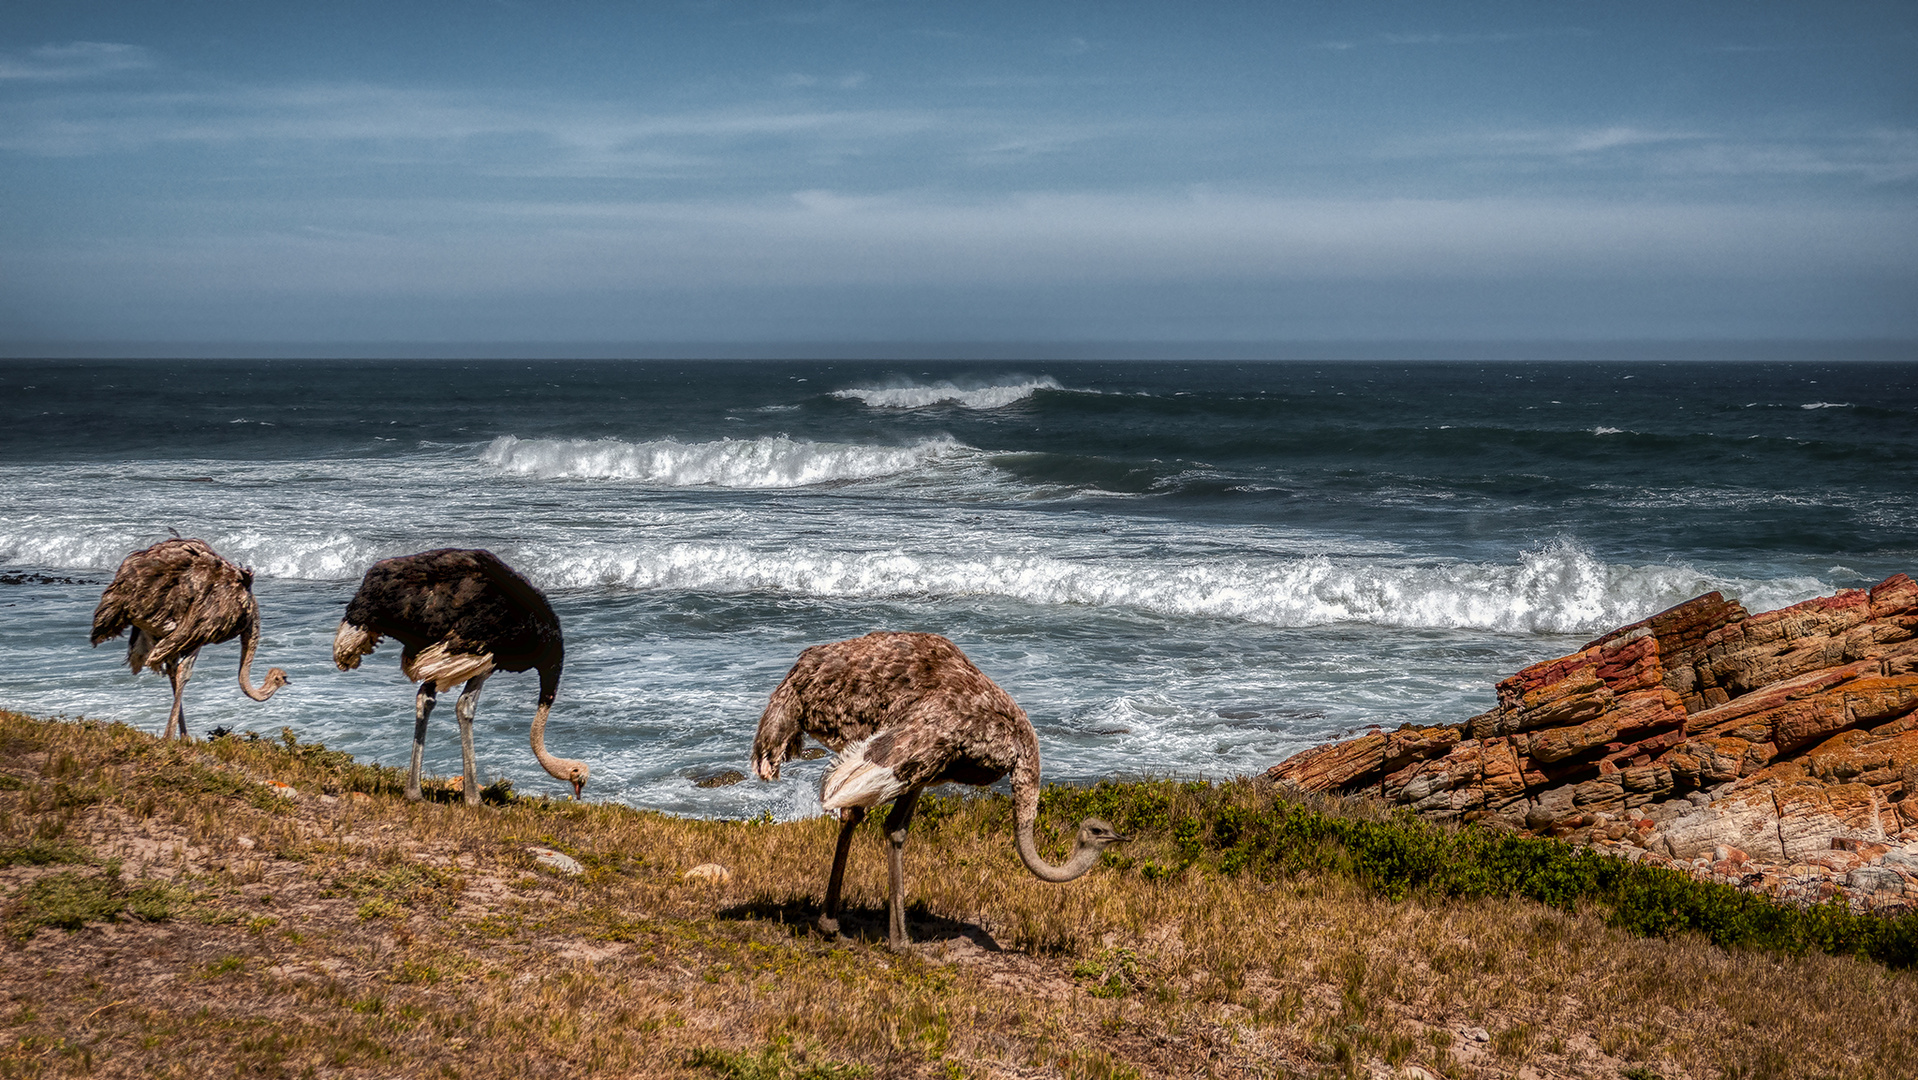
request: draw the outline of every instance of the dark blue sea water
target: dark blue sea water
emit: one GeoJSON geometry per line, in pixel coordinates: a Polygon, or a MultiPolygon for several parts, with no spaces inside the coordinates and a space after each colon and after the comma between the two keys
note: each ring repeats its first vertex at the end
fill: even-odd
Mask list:
{"type": "MultiPolygon", "coordinates": [[[[697,814],[811,813],[819,761],[779,784],[696,789],[694,778],[745,763],[759,708],[801,647],[886,627],[948,634],[1032,713],[1050,777],[1243,774],[1363,725],[1457,720],[1490,706],[1496,678],[1693,595],[1717,588],[1761,610],[1918,568],[1918,364],[529,362],[0,362],[0,390],[0,706],[162,727],[169,697],[161,677],[126,673],[121,646],[86,647],[91,610],[121,556],[179,530],[256,569],[265,633],[260,663],[287,667],[295,684],[263,706],[237,694],[233,643],[203,653],[187,704],[195,733],[222,726],[298,736],[398,765],[411,739],[411,694],[388,647],[352,674],[333,670],[329,643],[344,603],[374,559],[446,545],[490,547],[548,591],[564,623],[569,657],[548,743],[594,765],[592,796],[697,814]]],[[[482,772],[557,793],[524,746],[535,686],[531,675],[493,678],[478,715],[482,772]]],[[[430,735],[429,767],[459,769],[451,716],[430,735]]]]}

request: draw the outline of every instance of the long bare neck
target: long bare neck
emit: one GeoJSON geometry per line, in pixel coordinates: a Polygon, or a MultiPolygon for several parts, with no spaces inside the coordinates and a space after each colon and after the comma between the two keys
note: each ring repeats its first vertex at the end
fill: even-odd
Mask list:
{"type": "Polygon", "coordinates": [[[1034,836],[1039,800],[1039,771],[1036,737],[1029,752],[1015,767],[1012,773],[1012,782],[1015,805],[1015,836],[1018,854],[1029,870],[1039,879],[1053,883],[1068,882],[1086,873],[1099,862],[1102,852],[1094,845],[1078,843],[1069,859],[1062,865],[1054,865],[1045,861],[1038,852],[1034,836]]]}
{"type": "Polygon", "coordinates": [[[259,640],[259,630],[257,616],[248,622],[243,638],[241,659],[238,674],[240,688],[250,698],[257,701],[267,701],[279,688],[279,684],[257,688],[252,685],[250,671],[259,640]]]}
{"type": "Polygon", "coordinates": [[[531,747],[541,767],[554,777],[575,784],[575,792],[587,773],[587,764],[582,761],[558,757],[545,750],[544,733],[558,680],[558,672],[542,671],[542,688],[530,735],[531,747]]]}

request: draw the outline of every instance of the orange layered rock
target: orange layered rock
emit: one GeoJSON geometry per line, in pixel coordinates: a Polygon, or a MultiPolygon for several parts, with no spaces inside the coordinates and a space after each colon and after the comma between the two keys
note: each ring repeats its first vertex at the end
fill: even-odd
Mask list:
{"type": "Polygon", "coordinates": [[[1497,708],[1454,725],[1400,728],[1305,752],[1269,770],[1271,778],[1305,790],[1372,795],[1438,818],[1497,818],[1510,826],[1610,842],[1623,838],[1675,859],[1703,858],[1721,847],[1800,862],[1839,843],[1918,855],[1918,583],[1900,573],[1868,590],[1850,590],[1757,615],[1713,592],[1603,635],[1576,653],[1525,667],[1497,684],[1497,708]]]}

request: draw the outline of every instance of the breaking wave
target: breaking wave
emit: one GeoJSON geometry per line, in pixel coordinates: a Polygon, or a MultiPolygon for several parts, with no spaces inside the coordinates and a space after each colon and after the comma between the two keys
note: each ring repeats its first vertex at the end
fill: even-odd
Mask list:
{"type": "Polygon", "coordinates": [[[523,440],[511,435],[497,438],[480,454],[484,462],[504,472],[543,479],[621,479],[668,486],[778,489],[881,478],[910,472],[963,453],[967,449],[951,439],[931,439],[896,447],[811,442],[783,437],[689,443],[668,439],[636,443],[614,440],[523,440]]]}
{"type": "Polygon", "coordinates": [[[992,596],[1035,604],[1127,608],[1171,617],[1228,619],[1291,627],[1354,623],[1401,628],[1486,630],[1509,633],[1597,633],[1631,622],[1702,593],[1717,590],[1739,598],[1757,612],[1832,591],[1813,577],[1751,582],[1715,577],[1684,567],[1607,565],[1576,544],[1562,543],[1524,554],[1517,563],[1421,563],[1330,556],[1226,559],[1020,553],[983,555],[968,551],[836,551],[762,548],[725,542],[690,542],[557,555],[536,566],[535,575],[552,584],[737,593],[770,592],[817,598],[887,599],[992,596]]]}
{"type": "Polygon", "coordinates": [[[847,400],[857,400],[874,408],[913,409],[949,404],[976,410],[996,409],[1027,399],[1040,390],[1062,390],[1061,385],[1049,375],[1030,380],[968,389],[944,381],[928,385],[912,385],[876,388],[853,388],[834,391],[831,396],[847,400]]]}
{"type": "MultiPolygon", "coordinates": [[[[1740,579],[1675,565],[1608,564],[1570,540],[1525,553],[1513,562],[1428,561],[1376,555],[1219,555],[1197,550],[1167,553],[1156,545],[1028,538],[1013,544],[991,530],[933,528],[910,547],[888,542],[850,522],[843,543],[714,538],[655,543],[572,543],[555,536],[516,547],[510,559],[543,587],[616,588],[732,594],[766,593],[825,600],[999,598],[1041,606],[1122,609],[1175,618],[1231,620],[1289,627],[1356,624],[1412,629],[1454,629],[1517,633],[1592,634],[1612,629],[1705,592],[1718,590],[1759,612],[1835,591],[1818,578],[1740,579]]],[[[204,533],[221,552],[270,579],[355,580],[374,560],[430,545],[425,537],[359,536],[318,529],[278,532],[242,527],[204,533]]],[[[158,538],[115,530],[18,528],[0,532],[0,563],[110,573],[125,553],[158,538]]]]}

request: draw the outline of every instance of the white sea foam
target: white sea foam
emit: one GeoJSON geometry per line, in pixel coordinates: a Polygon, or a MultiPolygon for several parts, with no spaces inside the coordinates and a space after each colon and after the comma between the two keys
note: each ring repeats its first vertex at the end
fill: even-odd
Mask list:
{"type": "MultiPolygon", "coordinates": [[[[311,534],[295,531],[272,533],[251,528],[231,531],[196,529],[188,533],[208,542],[227,559],[252,569],[258,577],[303,580],[355,580],[376,560],[410,550],[405,542],[380,544],[339,533],[311,534]]],[[[0,533],[0,564],[43,567],[111,574],[128,553],[164,539],[165,534],[139,533],[125,528],[81,529],[69,525],[46,528],[17,528],[0,533]]]]}
{"type": "Polygon", "coordinates": [[[1599,436],[1613,435],[1623,433],[1623,429],[1606,426],[1599,426],[1593,429],[1593,434],[1599,436]]]}
{"type": "Polygon", "coordinates": [[[617,440],[523,440],[511,435],[495,439],[482,453],[482,461],[504,472],[544,479],[620,479],[667,486],[777,489],[880,478],[906,473],[961,453],[966,449],[950,439],[930,439],[904,446],[876,446],[813,442],[780,437],[689,443],[668,439],[636,443],[617,440]]]}
{"type": "Polygon", "coordinates": [[[1034,379],[967,389],[945,381],[927,385],[908,385],[874,388],[853,388],[834,391],[832,397],[860,401],[875,408],[912,409],[949,404],[976,410],[996,409],[1027,399],[1039,390],[1063,388],[1050,375],[1034,379]]]}
{"type": "Polygon", "coordinates": [[[1603,631],[1713,589],[1744,597],[1752,610],[1763,610],[1831,591],[1815,578],[1745,583],[1681,567],[1605,564],[1577,544],[1563,543],[1525,554],[1515,563],[1420,562],[1326,556],[1280,558],[988,552],[999,545],[982,536],[970,549],[848,551],[783,546],[776,550],[725,542],[674,543],[574,552],[544,558],[535,573],[555,585],[743,593],[770,592],[824,599],[1001,597],[1038,605],[1128,608],[1179,618],[1240,620],[1284,627],[1355,623],[1404,628],[1469,629],[1514,633],[1585,633],[1603,631]]]}
{"type": "Polygon", "coordinates": [[[1800,408],[1806,410],[1812,410],[1836,408],[1849,408],[1853,407],[1851,403],[1815,402],[1801,405],[1800,408]]]}

